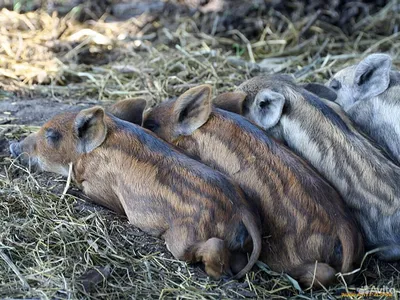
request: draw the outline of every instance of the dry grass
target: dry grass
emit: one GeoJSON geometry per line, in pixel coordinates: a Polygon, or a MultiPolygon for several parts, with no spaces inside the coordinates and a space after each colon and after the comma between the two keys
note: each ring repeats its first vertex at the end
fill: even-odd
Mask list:
{"type": "Polygon", "coordinates": [[[390,53],[395,58],[395,64],[399,65],[400,42],[398,28],[400,20],[398,1],[390,1],[383,9],[374,15],[360,20],[353,25],[358,30],[351,36],[346,36],[340,28],[314,19],[314,15],[306,16],[293,23],[280,12],[272,10],[266,15],[251,17],[252,22],[261,30],[257,37],[250,40],[238,29],[224,30],[218,16],[196,14],[190,17],[184,14],[158,18],[146,15],[120,22],[90,21],[80,24],[73,18],[77,12],[73,10],[64,17],[35,12],[21,14],[3,9],[0,13],[1,34],[0,67],[0,78],[5,90],[39,93],[49,96],[107,99],[113,100],[140,95],[147,95],[155,101],[178,94],[190,86],[206,82],[212,84],[220,91],[230,89],[250,76],[260,72],[270,73],[277,72],[294,73],[299,80],[320,80],[329,76],[332,71],[371,52],[382,51],[390,53]]]}
{"type": "MultiPolygon", "coordinates": [[[[399,9],[398,1],[391,1],[374,15],[354,21],[351,25],[354,31],[350,36],[344,34],[342,29],[316,19],[313,14],[298,18],[293,22],[278,11],[272,10],[245,18],[234,28],[223,28],[222,15],[180,14],[157,17],[147,15],[121,22],[89,21],[81,24],[75,20],[76,10],[62,17],[41,12],[21,14],[3,9],[0,13],[0,87],[0,98],[17,100],[21,97],[46,97],[61,101],[71,99],[97,99],[111,101],[136,96],[145,96],[155,103],[169,97],[177,96],[189,87],[202,83],[210,83],[220,92],[232,89],[244,80],[256,74],[282,72],[294,74],[299,81],[322,81],[329,77],[331,73],[371,52],[383,51],[393,55],[395,65],[400,66],[399,9]],[[249,25],[258,28],[258,34],[249,35],[249,25]]],[[[400,265],[379,262],[368,256],[352,286],[338,285],[322,291],[299,291],[295,281],[283,274],[276,274],[263,265],[240,282],[219,282],[208,279],[199,267],[187,265],[172,258],[160,240],[147,236],[107,210],[90,205],[71,195],[61,198],[65,183],[64,179],[47,174],[33,174],[8,158],[8,154],[2,150],[0,168],[0,298],[57,299],[74,299],[78,298],[109,299],[174,298],[178,299],[275,298],[335,298],[346,292],[368,285],[400,289],[400,265]]],[[[20,138],[36,128],[0,124],[0,145],[5,148],[7,140],[20,138]]]]}

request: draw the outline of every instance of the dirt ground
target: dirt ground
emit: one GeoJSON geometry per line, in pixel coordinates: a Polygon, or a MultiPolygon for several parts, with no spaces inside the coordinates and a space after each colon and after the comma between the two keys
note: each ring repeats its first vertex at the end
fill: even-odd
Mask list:
{"type": "MultiPolygon", "coordinates": [[[[75,1],[67,8],[56,1],[45,10],[31,11],[41,5],[33,1],[26,11],[0,10],[0,159],[0,299],[256,299],[335,299],[366,286],[398,291],[391,298],[398,299],[400,295],[400,264],[379,262],[371,255],[367,255],[351,286],[340,283],[328,289],[303,291],[288,275],[275,273],[261,262],[244,280],[210,280],[199,266],[188,265],[173,259],[161,240],[149,236],[127,223],[126,219],[91,203],[72,185],[64,196],[65,178],[47,173],[34,173],[11,159],[8,148],[11,141],[21,139],[59,112],[79,110],[94,105],[107,106],[117,100],[140,96],[153,103],[178,95],[190,87],[203,83],[211,84],[217,92],[229,91],[246,79],[261,73],[291,73],[300,81],[324,81],[335,71],[354,62],[369,53],[381,51],[392,55],[395,66],[400,67],[400,46],[398,30],[400,7],[397,1],[353,1],[352,5],[340,0],[327,4],[321,1],[215,1],[223,3],[222,11],[206,5],[214,1],[183,1],[166,1],[161,8],[159,1],[149,1],[151,9],[146,11],[126,6],[127,1],[75,1]]],[[[388,295],[380,294],[373,299],[384,299],[388,295]]],[[[6,2],[8,9],[13,9],[13,4],[6,2]]]]}
{"type": "Polygon", "coordinates": [[[47,120],[48,120],[57,114],[68,111],[78,111],[99,103],[96,101],[73,101],[75,100],[56,101],[53,99],[44,98],[22,99],[15,98],[17,99],[5,100],[0,101],[0,111],[3,112],[3,117],[0,121],[3,124],[35,125],[40,127],[47,120]]]}

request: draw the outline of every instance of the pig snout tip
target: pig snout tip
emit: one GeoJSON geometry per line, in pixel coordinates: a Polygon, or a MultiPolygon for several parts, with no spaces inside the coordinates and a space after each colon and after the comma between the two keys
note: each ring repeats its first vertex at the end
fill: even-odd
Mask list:
{"type": "Polygon", "coordinates": [[[20,145],[18,142],[14,142],[10,144],[9,149],[12,157],[16,158],[17,157],[21,154],[21,150],[20,145]]]}

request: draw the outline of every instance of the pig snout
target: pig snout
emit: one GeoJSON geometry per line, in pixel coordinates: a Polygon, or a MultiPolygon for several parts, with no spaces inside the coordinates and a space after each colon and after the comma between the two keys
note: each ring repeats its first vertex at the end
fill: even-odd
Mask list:
{"type": "Polygon", "coordinates": [[[21,155],[22,152],[20,143],[18,142],[14,142],[10,144],[9,149],[12,157],[15,158],[21,155]]]}

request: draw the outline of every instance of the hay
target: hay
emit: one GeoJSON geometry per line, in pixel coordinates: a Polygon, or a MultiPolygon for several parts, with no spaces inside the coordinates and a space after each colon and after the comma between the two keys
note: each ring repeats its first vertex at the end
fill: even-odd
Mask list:
{"type": "MultiPolygon", "coordinates": [[[[352,32],[327,19],[328,13],[323,10],[305,13],[303,9],[292,5],[290,17],[276,8],[261,11],[255,8],[238,22],[229,19],[229,13],[207,14],[181,12],[157,16],[146,14],[120,22],[108,22],[109,16],[80,23],[75,19],[79,11],[73,9],[64,16],[37,11],[22,14],[4,9],[0,11],[0,83],[2,99],[17,99],[21,97],[47,97],[62,101],[73,99],[113,101],[143,95],[154,103],[178,95],[188,88],[203,83],[211,84],[218,92],[233,90],[238,84],[256,74],[282,72],[294,74],[299,81],[323,81],[338,69],[350,64],[371,52],[383,51],[393,55],[395,65],[400,66],[398,25],[400,21],[398,1],[389,1],[383,8],[366,17],[351,19],[352,32]]],[[[400,289],[400,265],[379,262],[368,254],[352,286],[341,284],[322,291],[300,291],[296,282],[286,275],[273,272],[262,263],[242,281],[215,281],[208,279],[200,268],[174,260],[165,248],[162,241],[148,236],[129,225],[127,221],[102,208],[88,204],[77,198],[74,187],[64,194],[65,179],[49,174],[32,174],[28,169],[9,159],[7,151],[1,153],[0,168],[0,298],[59,299],[74,299],[78,298],[107,299],[175,298],[180,299],[238,299],[251,298],[284,299],[288,297],[332,299],[366,285],[400,289]]],[[[3,141],[21,138],[38,127],[0,125],[0,137],[3,141]]],[[[290,0],[288,5],[298,3],[290,0]]]]}
{"type": "MultiPolygon", "coordinates": [[[[397,1],[390,1],[382,10],[351,25],[358,30],[351,36],[346,36],[341,29],[316,18],[315,14],[301,18],[293,22],[278,11],[271,9],[267,15],[250,17],[260,30],[258,36],[250,41],[238,28],[230,30],[221,25],[222,21],[217,14],[212,21],[210,15],[196,14],[190,17],[184,14],[175,16],[174,22],[167,18],[146,15],[120,22],[105,22],[105,18],[80,24],[74,19],[77,12],[73,10],[64,17],[58,17],[56,13],[49,15],[43,12],[18,13],[4,9],[0,11],[1,36],[0,65],[0,78],[5,91],[28,91],[48,96],[107,99],[115,100],[140,95],[149,96],[155,101],[178,94],[190,86],[207,82],[220,90],[233,89],[235,85],[252,75],[262,72],[279,72],[294,73],[299,80],[321,80],[329,76],[333,68],[340,67],[374,51],[384,51],[394,55],[394,64],[399,64],[398,51],[400,45],[398,31],[399,17],[397,1]],[[39,83],[48,85],[34,86],[39,83]],[[274,61],[275,57],[283,60],[274,61]]],[[[251,20],[244,19],[241,25],[251,20]]]]}

